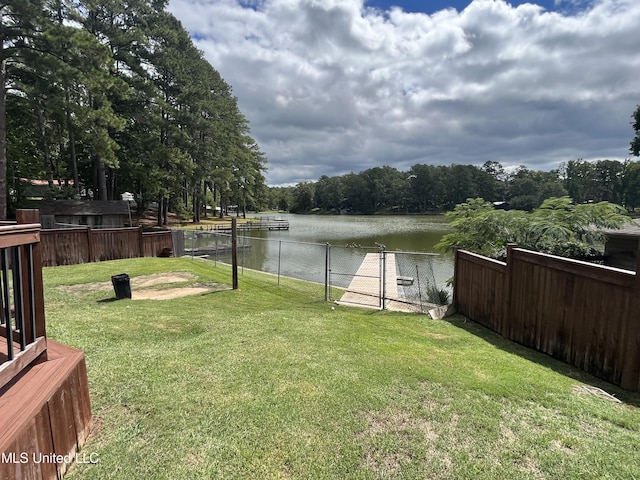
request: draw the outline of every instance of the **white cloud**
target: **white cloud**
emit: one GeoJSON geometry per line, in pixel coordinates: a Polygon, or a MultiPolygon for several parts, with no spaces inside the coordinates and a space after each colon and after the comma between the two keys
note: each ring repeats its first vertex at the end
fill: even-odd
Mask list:
{"type": "MultiPolygon", "coordinates": [[[[490,160],[548,170],[571,158],[625,158],[631,137],[630,116],[640,100],[640,51],[637,39],[637,26],[640,22],[640,2],[633,0],[600,0],[570,16],[527,3],[514,8],[502,0],[475,0],[462,13],[451,9],[430,15],[404,12],[398,8],[386,12],[365,7],[362,0],[264,0],[239,3],[233,0],[171,0],[169,7],[191,33],[209,61],[232,86],[255,137],[270,161],[267,177],[270,184],[294,183],[388,164],[404,170],[415,164],[483,163],[490,160]]],[[[577,0],[561,0],[568,6],[577,0]]]]}

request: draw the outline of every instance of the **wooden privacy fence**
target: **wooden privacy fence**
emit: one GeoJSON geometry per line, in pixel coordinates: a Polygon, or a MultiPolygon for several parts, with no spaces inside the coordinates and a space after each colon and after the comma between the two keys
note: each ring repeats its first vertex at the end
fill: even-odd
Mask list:
{"type": "Polygon", "coordinates": [[[454,305],[461,314],[499,333],[506,338],[550,355],[560,360],[578,367],[600,378],[633,391],[640,391],[640,274],[632,272],[534,252],[509,246],[506,263],[494,260],[462,250],[456,251],[454,282],[454,305]]]}
{"type": "Polygon", "coordinates": [[[77,228],[42,230],[40,234],[41,240],[43,266],[69,265],[119,259],[144,257],[169,256],[173,250],[172,235],[170,231],[150,232],[143,232],[141,227],[99,229],[93,229],[88,228],[77,228]]]}

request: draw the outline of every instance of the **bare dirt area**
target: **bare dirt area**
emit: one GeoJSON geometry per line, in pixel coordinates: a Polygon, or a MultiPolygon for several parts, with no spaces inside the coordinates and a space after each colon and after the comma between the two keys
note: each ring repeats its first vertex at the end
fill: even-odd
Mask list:
{"type": "MultiPolygon", "coordinates": [[[[164,300],[207,293],[226,289],[229,287],[219,284],[209,284],[187,285],[180,287],[166,288],[172,284],[189,282],[195,280],[196,277],[192,274],[187,272],[170,272],[134,277],[130,279],[130,284],[132,292],[132,300],[164,300]]],[[[83,294],[102,291],[109,291],[113,289],[112,282],[108,282],[91,283],[60,287],[60,289],[68,293],[75,294],[83,294]]]]}

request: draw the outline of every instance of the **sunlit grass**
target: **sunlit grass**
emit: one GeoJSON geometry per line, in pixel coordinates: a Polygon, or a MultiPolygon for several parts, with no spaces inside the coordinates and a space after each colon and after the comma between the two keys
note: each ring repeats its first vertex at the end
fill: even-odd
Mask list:
{"type": "Polygon", "coordinates": [[[263,274],[247,271],[240,278],[240,289],[163,301],[109,301],[114,292],[77,289],[75,294],[61,286],[109,281],[111,275],[126,272],[132,277],[162,272],[187,271],[195,275],[189,283],[230,284],[230,270],[224,266],[190,259],[139,259],[45,269],[48,336],[85,351],[96,427],[83,452],[100,454],[98,464],[75,464],[68,478],[122,479],[303,478],[309,479],[440,478],[552,478],[640,478],[640,396],[619,390],[548,357],[510,343],[459,316],[448,321],[433,321],[424,316],[381,312],[338,306],[318,300],[317,287],[297,282],[295,290],[286,282],[280,286],[263,274]],[[624,401],[620,404],[574,390],[584,382],[600,386],[624,401]]]}

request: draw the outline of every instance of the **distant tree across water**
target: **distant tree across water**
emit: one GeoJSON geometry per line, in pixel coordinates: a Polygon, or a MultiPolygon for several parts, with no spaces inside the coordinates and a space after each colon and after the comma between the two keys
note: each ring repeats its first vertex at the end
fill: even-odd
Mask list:
{"type": "Polygon", "coordinates": [[[315,211],[332,213],[343,212],[366,214],[379,213],[421,213],[450,211],[469,198],[479,197],[504,210],[519,210],[531,212],[541,206],[546,198],[570,196],[576,204],[607,202],[619,204],[631,211],[640,206],[640,162],[607,160],[589,161],[578,159],[562,163],[559,168],[549,171],[532,170],[523,166],[508,171],[498,162],[489,161],[480,167],[471,165],[456,165],[440,166],[417,164],[405,172],[389,166],[371,168],[361,172],[332,177],[322,176],[317,182],[305,182],[292,187],[270,188],[267,203],[274,208],[286,205],[291,212],[303,213],[315,211]]]}

